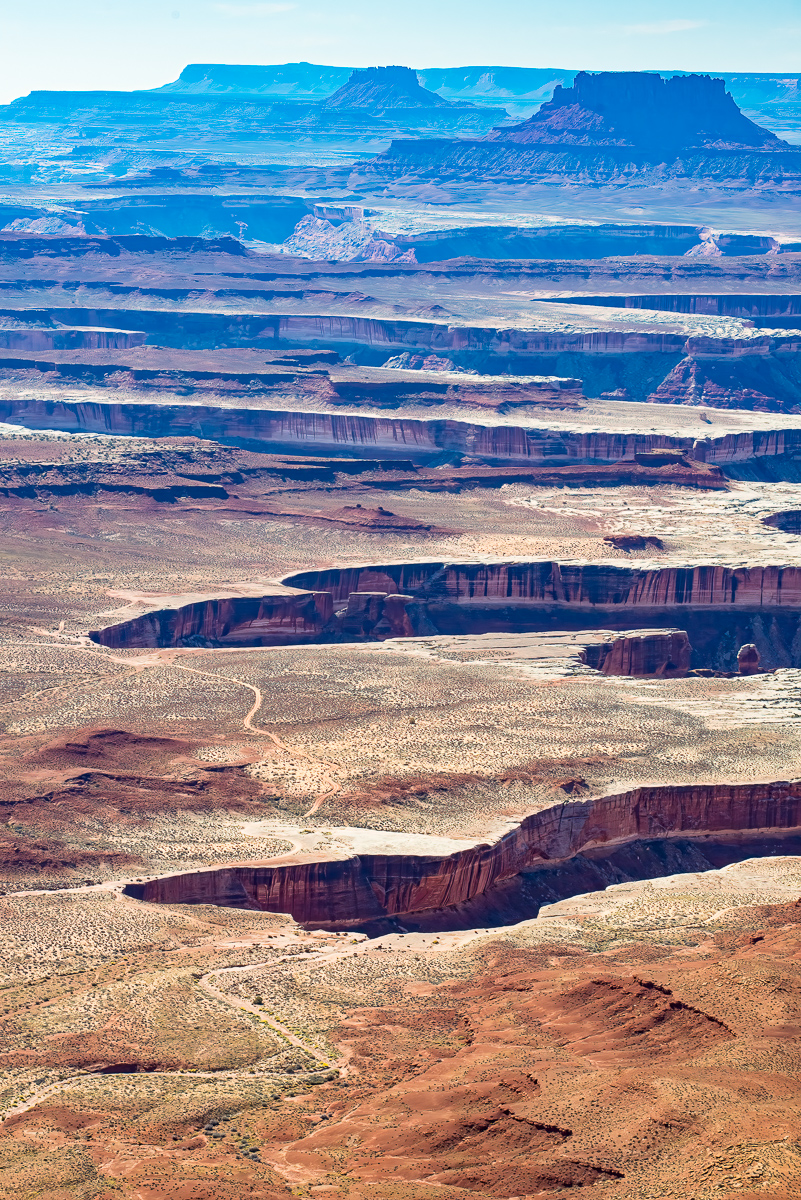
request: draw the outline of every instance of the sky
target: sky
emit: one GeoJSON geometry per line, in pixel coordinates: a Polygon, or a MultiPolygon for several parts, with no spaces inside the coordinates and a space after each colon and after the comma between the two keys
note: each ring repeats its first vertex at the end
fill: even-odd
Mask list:
{"type": "Polygon", "coordinates": [[[156,87],[177,77],[187,62],[280,63],[299,61],[346,66],[402,64],[418,67],[474,65],[510,65],[589,69],[783,72],[801,74],[801,0],[558,0],[408,0],[390,5],[381,0],[19,0],[0,0],[0,103],[37,89],[128,89],[156,87]]]}

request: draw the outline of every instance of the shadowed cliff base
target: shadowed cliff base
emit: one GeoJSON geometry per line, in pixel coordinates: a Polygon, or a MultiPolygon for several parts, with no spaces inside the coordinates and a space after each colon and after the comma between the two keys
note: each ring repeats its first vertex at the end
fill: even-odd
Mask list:
{"type": "Polygon", "coordinates": [[[753,835],[700,835],[692,837],[633,840],[613,848],[595,847],[562,862],[537,866],[500,883],[466,903],[436,911],[408,914],[399,919],[368,921],[356,927],[356,931],[378,937],[389,932],[444,932],[449,930],[500,927],[535,918],[543,906],[565,899],[628,882],[713,870],[747,859],[801,854],[801,833],[776,832],[753,835]]]}
{"type": "Polygon", "coordinates": [[[492,845],[481,844],[444,856],[365,854],[346,859],[275,865],[240,864],[128,884],[126,895],[153,903],[211,904],[289,913],[301,924],[324,928],[371,928],[385,933],[387,920],[399,922],[404,929],[421,928],[468,928],[534,916],[543,901],[607,886],[619,871],[633,879],[661,875],[668,860],[687,870],[705,869],[761,854],[790,853],[784,843],[801,847],[801,787],[792,781],[761,784],[648,786],[593,800],[567,802],[532,814],[492,845]],[[675,839],[683,833],[685,839],[671,850],[655,851],[648,843],[675,839]],[[710,840],[709,858],[693,848],[695,838],[710,840]]]}

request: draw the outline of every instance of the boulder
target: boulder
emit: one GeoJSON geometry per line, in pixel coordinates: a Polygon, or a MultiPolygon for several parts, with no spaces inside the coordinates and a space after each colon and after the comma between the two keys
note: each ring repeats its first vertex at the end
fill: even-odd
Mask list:
{"type": "Polygon", "coordinates": [[[741,675],[752,675],[760,672],[760,654],[756,646],[751,643],[742,645],[737,654],[738,670],[741,675]]]}

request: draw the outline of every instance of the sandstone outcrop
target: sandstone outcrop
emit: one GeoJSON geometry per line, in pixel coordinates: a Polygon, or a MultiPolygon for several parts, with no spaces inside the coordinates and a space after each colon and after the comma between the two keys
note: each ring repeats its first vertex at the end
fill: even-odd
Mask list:
{"type": "MultiPolygon", "coordinates": [[[[752,430],[700,438],[659,433],[640,433],[522,426],[511,423],[490,424],[432,417],[417,418],[243,407],[225,407],[207,404],[100,403],[60,398],[49,400],[8,394],[0,400],[0,420],[32,428],[147,436],[191,436],[268,448],[274,452],[356,451],[359,457],[410,460],[423,463],[446,452],[483,458],[490,464],[514,463],[552,467],[565,463],[622,464],[636,473],[636,455],[667,449],[678,450],[678,482],[691,481],[693,462],[714,468],[791,455],[801,449],[801,429],[752,430]],[[687,459],[690,468],[681,468],[682,455],[687,459]]],[[[348,407],[370,398],[370,385],[353,383],[345,391],[348,407]]],[[[84,379],[89,374],[82,367],[71,372],[72,379],[84,379]]],[[[161,376],[155,371],[152,378],[156,387],[161,376]]]]}
{"type": "Polygon", "coordinates": [[[677,630],[643,630],[624,633],[604,645],[592,648],[595,653],[590,654],[589,648],[583,653],[584,661],[607,675],[634,676],[647,676],[652,675],[670,677],[685,675],[690,669],[692,650],[686,631],[677,630]]]}
{"type": "Polygon", "coordinates": [[[275,645],[372,640],[404,636],[575,628],[629,626],[633,615],[653,621],[656,633],[625,634],[630,641],[615,648],[605,671],[615,674],[682,673],[689,668],[690,641],[706,656],[716,655],[719,643],[740,636],[732,652],[743,643],[742,633],[766,616],[772,621],[773,653],[792,655],[792,633],[801,605],[801,568],[768,566],[735,568],[720,566],[642,568],[605,564],[563,564],[546,561],[475,563],[415,562],[303,572],[285,578],[285,585],[300,590],[298,595],[232,596],[199,601],[178,609],[160,610],[89,633],[94,641],[112,647],[275,645]],[[679,619],[688,629],[665,631],[666,622],[679,619]]]}
{"type": "Polygon", "coordinates": [[[799,365],[791,358],[740,357],[726,358],[701,353],[687,356],[674,366],[648,398],[650,402],[664,404],[687,404],[718,408],[741,408],[765,412],[793,411],[798,409],[799,365]]]}
{"type": "Polygon", "coordinates": [[[788,144],[742,115],[722,79],[703,75],[678,75],[668,79],[649,72],[605,72],[594,74],[583,72],[577,74],[571,87],[556,86],[552,99],[521,125],[493,130],[487,139],[522,144],[638,147],[661,157],[700,148],[782,148],[788,144]]]}
{"type": "Polygon", "coordinates": [[[732,567],[722,565],[653,568],[607,564],[569,564],[540,560],[475,563],[421,562],[340,568],[303,572],[286,577],[283,582],[291,587],[330,592],[335,602],[347,599],[351,592],[371,590],[407,593],[427,602],[432,611],[441,605],[482,606],[489,604],[553,605],[583,608],[662,609],[704,607],[719,609],[801,609],[801,568],[777,566],[732,567]]]}
{"type": "Polygon", "coordinates": [[[737,658],[738,670],[741,675],[750,675],[759,673],[760,669],[760,654],[758,648],[753,644],[749,643],[742,646],[738,652],[737,658]]]}
{"type": "Polygon", "coordinates": [[[416,71],[404,66],[386,66],[354,70],[347,82],[323,102],[323,109],[328,110],[361,108],[376,112],[382,112],[388,109],[448,108],[450,102],[420,86],[416,71]]]}
{"type": "Polygon", "coordinates": [[[566,860],[591,846],[611,846],[631,839],[668,837],[672,835],[797,829],[801,824],[801,786],[790,781],[761,784],[654,786],[588,801],[561,804],[527,817],[519,826],[492,845],[479,845],[443,858],[396,855],[363,855],[342,861],[307,862],[274,867],[249,864],[170,876],[128,886],[127,893],[146,901],[162,903],[211,903],[289,913],[299,922],[322,928],[345,926],[461,905],[540,861],[566,860]]]}
{"type": "Polygon", "coordinates": [[[318,640],[322,629],[333,615],[330,593],[309,593],[297,595],[277,595],[252,598],[239,596],[199,602],[176,609],[159,610],[99,631],[92,631],[89,636],[98,644],[122,648],[140,648],[161,646],[266,645],[301,644],[318,640]]]}

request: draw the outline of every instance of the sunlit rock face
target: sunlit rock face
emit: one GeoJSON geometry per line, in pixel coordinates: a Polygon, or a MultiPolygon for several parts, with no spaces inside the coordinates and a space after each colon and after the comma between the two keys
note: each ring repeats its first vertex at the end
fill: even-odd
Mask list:
{"type": "Polygon", "coordinates": [[[593,800],[564,803],[529,816],[517,827],[491,845],[481,844],[447,856],[361,855],[344,860],[288,863],[284,865],[237,864],[222,869],[184,873],[128,886],[128,894],[146,901],[161,903],[206,903],[290,913],[297,921],[330,927],[453,907],[469,902],[537,862],[569,859],[583,849],[638,838],[662,838],[677,834],[740,833],[745,839],[749,830],[794,830],[801,820],[799,784],[779,782],[767,784],[654,786],[593,800]]]}
{"type": "Polygon", "coordinates": [[[738,666],[738,670],[741,675],[748,675],[757,674],[760,669],[760,654],[758,648],[752,643],[742,645],[737,656],[738,666]]]}

